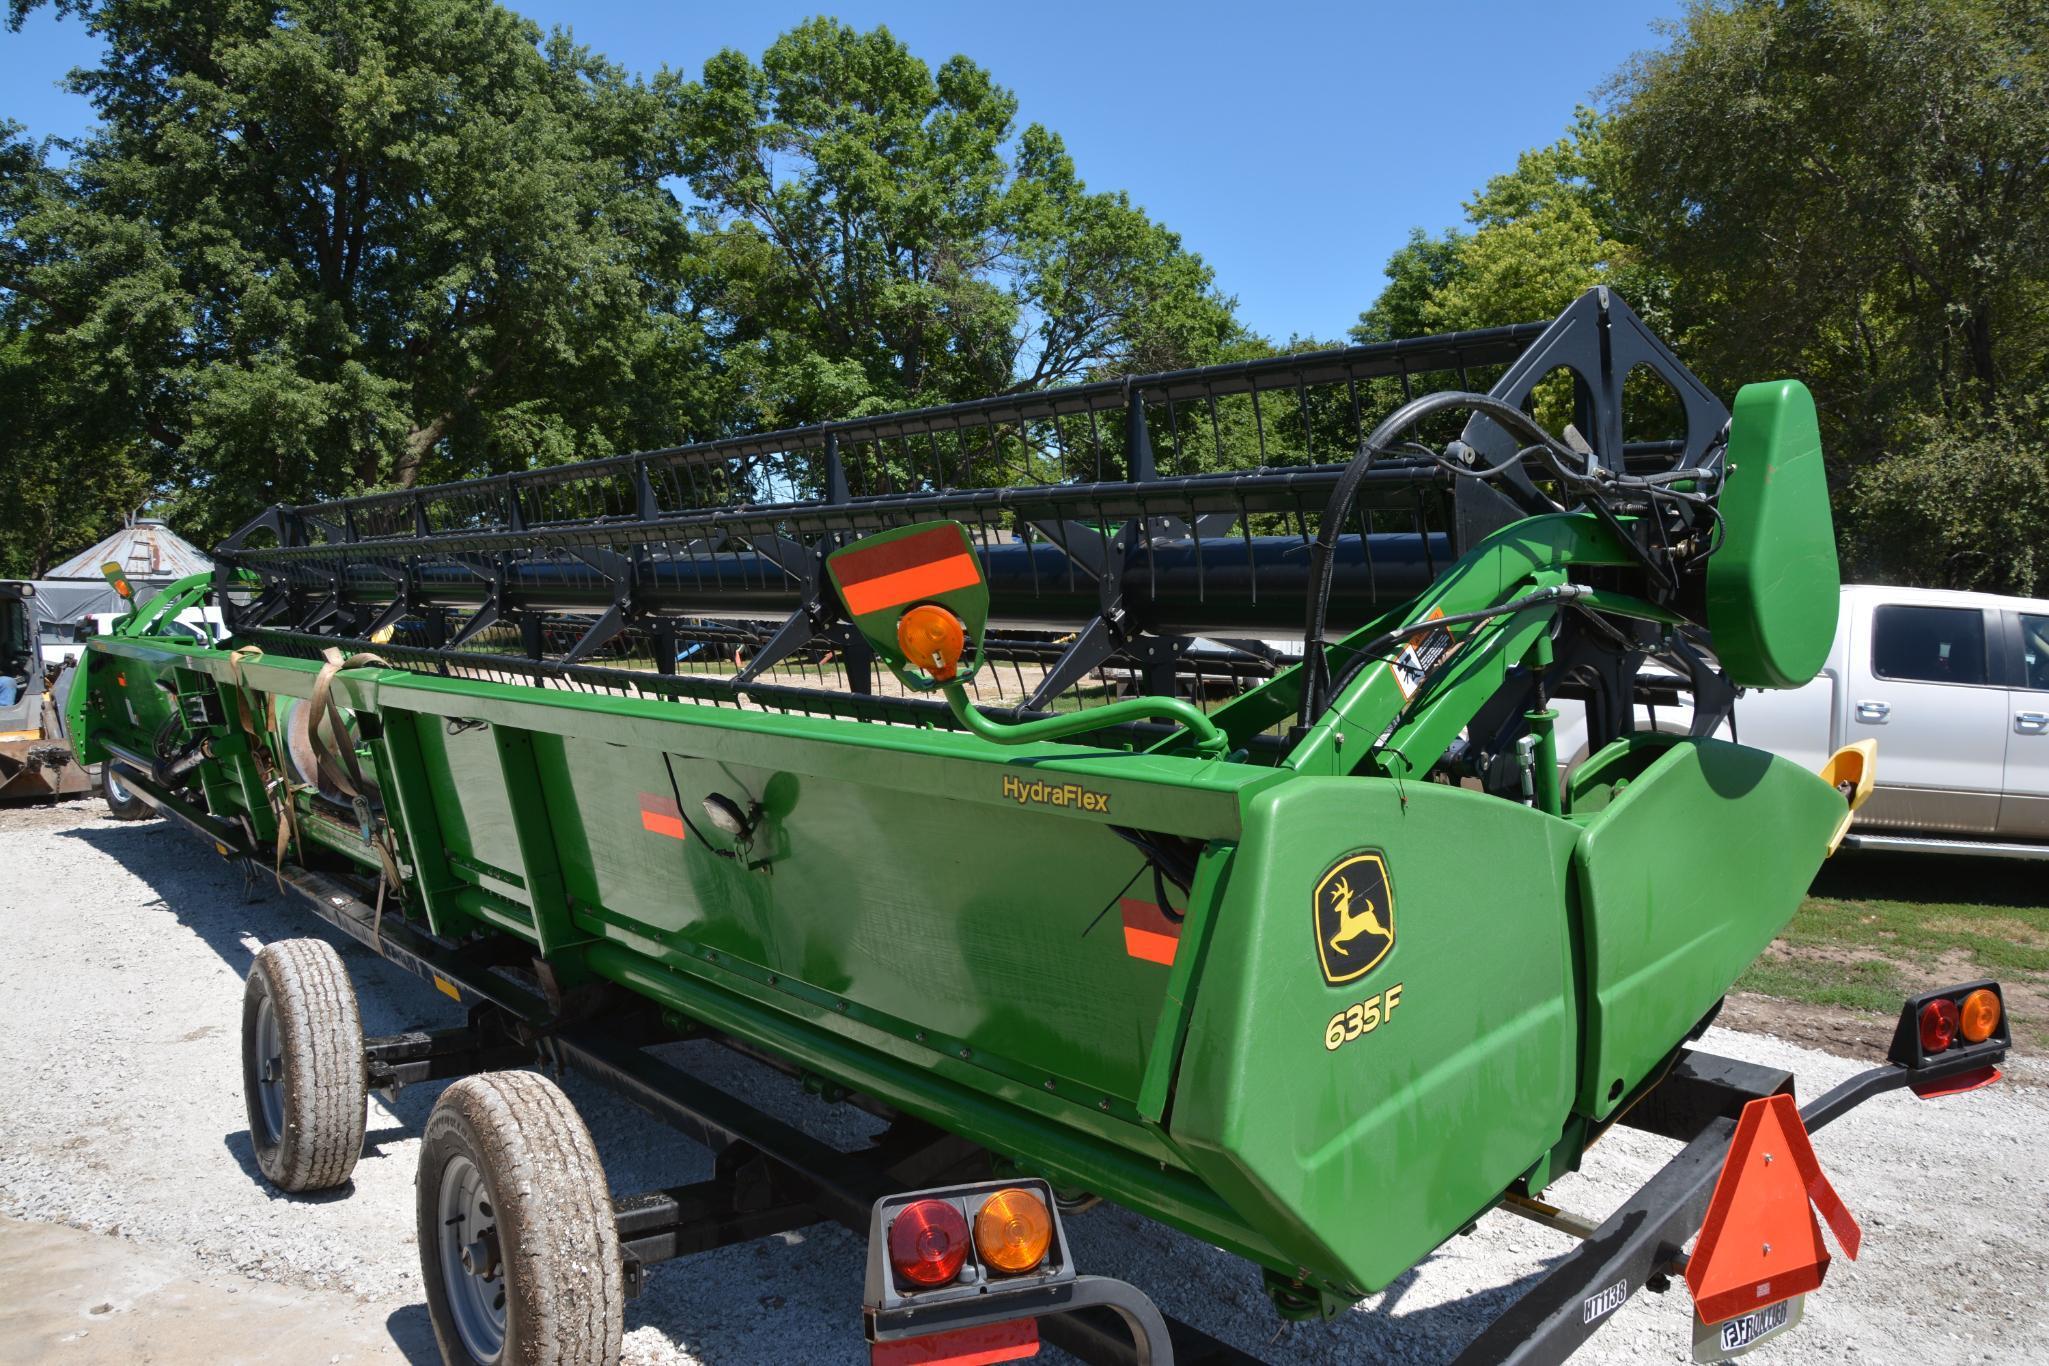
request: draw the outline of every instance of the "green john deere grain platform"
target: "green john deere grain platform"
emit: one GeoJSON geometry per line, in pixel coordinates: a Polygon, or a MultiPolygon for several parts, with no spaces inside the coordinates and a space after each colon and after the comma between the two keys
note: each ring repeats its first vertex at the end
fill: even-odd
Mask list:
{"type": "MultiPolygon", "coordinates": [[[[773,1165],[765,1208],[864,1221],[877,1192],[990,1169],[1123,1204],[1260,1263],[1283,1311],[1310,1314],[1384,1286],[1489,1209],[1536,1194],[1689,1058],[1683,1046],[1792,913],[1847,813],[1843,791],[1778,757],[1713,738],[1740,687],[1795,688],[1818,669],[1834,633],[1838,575],[1813,401],[1797,381],[1750,384],[1725,409],[1615,297],[1593,290],[1553,322],[1116,381],[268,512],[221,547],[216,577],[180,586],[92,650],[70,700],[83,763],[110,762],[154,805],[304,891],[328,919],[479,1008],[468,1031],[376,1041],[326,1060],[295,1023],[306,984],[339,967],[282,952],[253,972],[245,1052],[252,1127],[267,1176],[291,1189],[345,1181],[361,1131],[361,1090],[543,1057],[580,1063],[773,1165]],[[643,1044],[708,1033],[888,1116],[905,1139],[849,1178],[797,1135],[653,1076],[643,1044]],[[224,605],[234,637],[210,649],[150,631],[200,596],[224,605]],[[1561,697],[1586,710],[1591,752],[1567,770],[1553,734],[1561,697]],[[1640,701],[1688,694],[1691,734],[1638,730],[1640,701]]],[[[477,1228],[490,1166],[457,1132],[480,1077],[451,1090],[429,1128],[420,1238],[437,1330],[455,1360],[534,1340],[547,1300],[477,1228]]],[[[588,1232],[612,1279],[578,1283],[601,1302],[676,1247],[677,1216],[627,1202],[588,1232]]]]}

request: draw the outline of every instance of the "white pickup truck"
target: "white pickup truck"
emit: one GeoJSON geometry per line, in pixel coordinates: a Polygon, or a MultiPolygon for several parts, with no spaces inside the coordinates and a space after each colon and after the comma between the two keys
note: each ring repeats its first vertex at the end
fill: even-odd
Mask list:
{"type": "Polygon", "coordinates": [[[1837,635],[1822,674],[1805,687],[1791,692],[1746,694],[1736,705],[1736,724],[1743,740],[1816,768],[1838,747],[1868,738],[1878,742],[1874,789],[1845,842],[1854,846],[2049,857],[2049,602],[1954,591],[1851,585],[1844,587],[1837,635]]]}
{"type": "MultiPolygon", "coordinates": [[[[1746,692],[1736,702],[1733,728],[1742,741],[1817,770],[1839,748],[1867,738],[1877,742],[1874,788],[1844,841],[1845,846],[2049,858],[2049,601],[1945,590],[1844,585],[1836,638],[1821,674],[1800,690],[1746,692]]],[[[1638,708],[1637,727],[1684,731],[1692,715],[1683,707],[1638,708]]],[[[1576,756],[1585,724],[1578,705],[1561,702],[1560,755],[1576,756]]]]}

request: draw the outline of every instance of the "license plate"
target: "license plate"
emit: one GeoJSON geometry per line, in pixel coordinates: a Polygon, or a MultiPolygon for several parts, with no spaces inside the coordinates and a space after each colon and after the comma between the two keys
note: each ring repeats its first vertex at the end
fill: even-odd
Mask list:
{"type": "Polygon", "coordinates": [[[1805,1296],[1801,1295],[1715,1324],[1707,1324],[1695,1317],[1693,1341],[1693,1360],[1704,1363],[1718,1362],[1745,1353],[1781,1335],[1801,1321],[1805,1296]]]}

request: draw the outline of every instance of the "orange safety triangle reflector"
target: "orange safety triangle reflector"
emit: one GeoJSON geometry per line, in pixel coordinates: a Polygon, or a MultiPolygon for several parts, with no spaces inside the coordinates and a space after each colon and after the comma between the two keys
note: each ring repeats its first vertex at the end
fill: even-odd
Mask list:
{"type": "Polygon", "coordinates": [[[1040,1344],[1037,1320],[1026,1318],[871,1344],[871,1366],[984,1366],[1036,1357],[1040,1344]]]}
{"type": "Polygon", "coordinates": [[[1847,1255],[1854,1261],[1861,1247],[1861,1229],[1823,1174],[1792,1096],[1782,1094],[1750,1101],[1742,1112],[1685,1276],[1701,1320],[1713,1324],[1820,1287],[1830,1260],[1813,1212],[1818,1207],[1847,1255]]]}

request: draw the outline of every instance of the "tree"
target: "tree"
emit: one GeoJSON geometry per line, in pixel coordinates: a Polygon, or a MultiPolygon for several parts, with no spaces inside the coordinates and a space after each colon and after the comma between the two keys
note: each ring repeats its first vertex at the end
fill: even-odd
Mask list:
{"type": "Polygon", "coordinates": [[[1550,318],[1595,283],[1621,284],[1619,277],[1635,259],[1623,235],[1624,212],[1612,196],[1612,178],[1602,174],[1613,157],[1605,138],[1606,122],[1592,110],[1581,108],[1566,135],[1553,144],[1522,153],[1513,171],[1494,177],[1466,207],[1474,231],[1460,241],[1455,267],[1425,305],[1425,318],[1437,330],[1457,330],[1550,318]]]}
{"type": "Polygon", "coordinates": [[[153,474],[131,441],[120,412],[132,359],[136,310],[125,300],[89,285],[132,266],[147,274],[148,263],[134,259],[135,239],[85,236],[64,179],[48,165],[47,148],[28,139],[19,125],[0,121],[0,292],[0,485],[0,576],[37,576],[62,556],[97,539],[148,498],[153,474]]]}
{"type": "MultiPolygon", "coordinates": [[[[98,324],[98,335],[69,338],[97,356],[110,408],[124,416],[144,466],[171,485],[184,530],[215,536],[267,505],[655,444],[709,420],[713,386],[676,384],[675,354],[701,348],[703,326],[679,285],[688,235],[663,178],[677,171],[674,98],[486,0],[371,0],[351,5],[264,0],[57,0],[107,41],[104,64],[70,77],[104,121],[78,148],[62,182],[13,224],[9,243],[62,242],[64,251],[9,251],[6,306],[17,325],[60,335],[98,324]]],[[[16,27],[34,0],[11,0],[16,27]]]]}
{"type": "Polygon", "coordinates": [[[1878,579],[2029,596],[2049,593],[2049,589],[2049,402],[2030,396],[1999,404],[1991,413],[1954,420],[1924,415],[1899,422],[1897,446],[1853,475],[1845,502],[1856,513],[1850,524],[1850,548],[1860,569],[1878,579]]]}
{"type": "Polygon", "coordinates": [[[1468,205],[1469,234],[1415,240],[1389,262],[1390,288],[1362,318],[1361,336],[1388,325],[1427,331],[1546,316],[1591,282],[1614,285],[1716,391],[1785,374],[1803,379],[1816,395],[1833,472],[1844,555],[1852,573],[1959,586],[2035,584],[2033,560],[1997,548],[2049,539],[2049,502],[2034,494],[2029,468],[2049,462],[2049,430],[2033,400],[2049,379],[2049,50],[2049,0],[1701,0],[1670,31],[1667,47],[1638,57],[1611,83],[1607,114],[1580,113],[1565,140],[1526,153],[1468,205]]]}
{"type": "Polygon", "coordinates": [[[151,482],[148,472],[132,463],[123,447],[96,439],[92,417],[97,408],[64,368],[73,358],[53,354],[40,335],[13,325],[0,334],[0,411],[7,415],[0,427],[0,577],[37,577],[71,552],[94,541],[149,499],[151,482]]]}
{"type": "Polygon", "coordinates": [[[1352,330],[1355,340],[1368,341],[1545,319],[1555,315],[1595,282],[1616,285],[1636,304],[1641,294],[1658,295],[1659,287],[1638,264],[1627,212],[1613,194],[1612,153],[1605,136],[1608,121],[1594,110],[1580,108],[1564,138],[1521,154],[1513,171],[1492,177],[1465,207],[1470,228],[1432,237],[1417,228],[1385,268],[1389,284],[1352,330]]]}
{"type": "MultiPolygon", "coordinates": [[[[724,52],[692,83],[666,70],[643,82],[486,0],[191,0],[50,0],[105,40],[104,61],[70,77],[103,118],[61,169],[12,132],[0,212],[0,380],[41,378],[1,449],[35,452],[9,466],[38,490],[0,518],[7,546],[40,544],[78,467],[107,475],[83,507],[156,490],[181,531],[206,540],[266,506],[500,470],[1219,357],[1243,339],[1205,264],[1123,195],[1089,191],[1056,134],[1035,125],[1015,131],[1016,100],[966,57],[929,69],[892,37],[818,19],[782,37],[759,61],[724,52]],[[666,187],[687,174],[696,204],[687,213],[666,187]]],[[[1044,477],[1043,454],[1013,432],[1007,452],[1044,477]]],[[[8,0],[15,27],[41,0],[8,0]]]]}
{"type": "MultiPolygon", "coordinates": [[[[1492,177],[1465,206],[1469,230],[1454,229],[1435,238],[1416,228],[1385,267],[1389,284],[1351,330],[1353,339],[1365,342],[1550,319],[1595,283],[1613,285],[1656,326],[1664,322],[1665,284],[1656,270],[1645,266],[1633,246],[1630,214],[1612,192],[1614,154],[1606,138],[1607,118],[1582,107],[1562,139],[1519,155],[1514,170],[1492,177]]],[[[1631,376],[1624,408],[1641,419],[1630,430],[1666,433],[1677,401],[1665,385],[1631,376]]],[[[1575,398],[1569,377],[1556,373],[1540,382],[1531,406],[1540,421],[1556,430],[1570,421],[1575,398]]],[[[1385,405],[1398,401],[1396,389],[1383,385],[1375,400],[1385,405]]],[[[1454,375],[1432,376],[1438,384],[1450,384],[1454,375]]],[[[1482,378],[1468,374],[1466,381],[1484,386],[1482,378]]]]}
{"type": "Polygon", "coordinates": [[[1645,254],[1671,275],[1700,365],[1720,378],[1790,373],[1807,378],[1826,414],[1832,447],[1851,465],[1878,456],[1924,414],[1979,421],[2042,385],[2049,355],[2049,87],[2049,4],[2042,0],[1788,0],[1784,3],[1693,4],[1663,50],[1642,56],[1619,76],[1615,126],[1617,189],[1642,217],[1645,254]]]}
{"type": "Polygon", "coordinates": [[[1434,238],[1419,227],[1412,229],[1407,243],[1391,255],[1383,273],[1389,282],[1372,305],[1362,312],[1349,334],[1355,343],[1364,344],[1425,335],[1435,330],[1429,314],[1433,302],[1459,269],[1464,235],[1458,228],[1434,238]]]}
{"type": "Polygon", "coordinates": [[[774,426],[1060,383],[1093,374],[1193,363],[1209,358],[1237,335],[1229,301],[1216,295],[1208,267],[1122,195],[1088,192],[1058,136],[1035,124],[1015,136],[1016,99],[970,59],[956,55],[934,71],[883,28],[866,33],[820,17],[784,35],[756,62],[730,49],[707,62],[700,80],[681,88],[684,167],[705,214],[719,307],[730,328],[721,349],[758,425],[774,426]]]}

